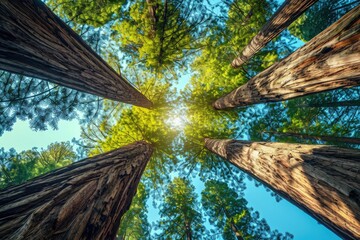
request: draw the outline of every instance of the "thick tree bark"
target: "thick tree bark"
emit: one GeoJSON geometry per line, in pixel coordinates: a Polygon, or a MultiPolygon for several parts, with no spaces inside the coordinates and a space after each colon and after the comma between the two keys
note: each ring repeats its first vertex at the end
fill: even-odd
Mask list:
{"type": "Polygon", "coordinates": [[[117,73],[99,56],[68,26],[50,10],[39,0],[2,0],[0,3],[0,69],[16,73],[47,80],[57,84],[110,99],[145,107],[151,107],[152,103],[132,86],[121,76],[117,73]]]}
{"type": "Polygon", "coordinates": [[[6,189],[0,192],[0,239],[15,239],[115,239],[122,215],[127,211],[134,195],[139,181],[152,152],[152,147],[144,142],[137,142],[116,150],[83,160],[63,168],[59,169],[20,185],[6,189]]]}
{"type": "Polygon", "coordinates": [[[319,145],[254,142],[230,140],[216,140],[207,138],[204,143],[209,150],[226,159],[241,169],[247,172],[316,218],[340,236],[346,239],[360,239],[360,151],[356,150],[340,148],[331,146],[319,145]]]}
{"type": "Polygon", "coordinates": [[[280,34],[284,30],[304,12],[318,0],[286,0],[282,5],[267,23],[263,27],[260,31],[251,41],[244,49],[240,55],[232,61],[232,66],[236,68],[239,67],[250,59],[254,55],[259,51],[269,42],[280,34]]]}
{"type": "Polygon", "coordinates": [[[274,102],[293,98],[305,95],[339,88],[360,85],[360,30],[359,26],[360,22],[360,6],[357,6],[335,23],[329,27],[310,41],[304,46],[280,62],[271,66],[250,80],[244,85],[234,90],[225,96],[218,99],[213,105],[215,109],[222,109],[248,105],[263,102],[274,102]]]}
{"type": "Polygon", "coordinates": [[[262,133],[275,134],[273,135],[287,136],[294,137],[302,139],[310,139],[324,141],[328,141],[339,142],[355,144],[360,144],[360,138],[345,137],[327,136],[320,136],[322,135],[317,136],[305,134],[298,133],[292,132],[280,132],[270,131],[266,131],[262,133]]]}

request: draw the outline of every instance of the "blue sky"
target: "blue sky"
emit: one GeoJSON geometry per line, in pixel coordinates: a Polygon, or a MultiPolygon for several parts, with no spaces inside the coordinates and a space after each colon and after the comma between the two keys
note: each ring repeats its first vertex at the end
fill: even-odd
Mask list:
{"type": "MultiPolygon", "coordinates": [[[[341,239],[333,233],[294,205],[285,200],[281,200],[280,202],[276,202],[275,198],[271,196],[271,193],[266,191],[264,187],[255,187],[254,181],[246,180],[247,189],[245,191],[245,197],[250,207],[259,212],[261,217],[266,219],[272,229],[277,229],[281,232],[291,232],[296,240],[330,240],[341,239]]],[[[0,147],[7,149],[14,147],[18,152],[24,150],[30,149],[33,147],[45,148],[49,143],[57,141],[69,141],[73,138],[79,138],[80,134],[80,127],[76,120],[72,121],[60,121],[58,130],[54,130],[40,131],[36,132],[31,130],[27,122],[19,121],[14,125],[13,131],[4,133],[0,138],[0,147]]],[[[149,220],[154,221],[158,219],[156,209],[153,209],[150,203],[149,208],[149,220]]],[[[199,195],[203,188],[203,184],[199,182],[195,183],[196,188],[199,195]]]]}

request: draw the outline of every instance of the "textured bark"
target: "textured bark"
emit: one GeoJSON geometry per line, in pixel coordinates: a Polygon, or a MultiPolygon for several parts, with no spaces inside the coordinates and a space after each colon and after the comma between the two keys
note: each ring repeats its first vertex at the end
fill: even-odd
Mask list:
{"type": "Polygon", "coordinates": [[[278,63],[273,65],[250,80],[244,85],[234,90],[230,93],[216,101],[213,105],[215,109],[222,109],[248,105],[263,102],[274,102],[293,98],[305,95],[339,88],[360,85],[360,30],[359,26],[360,20],[360,6],[357,6],[339,20],[292,54],[278,63]]]}
{"type": "Polygon", "coordinates": [[[121,76],[117,73],[99,56],[69,27],[39,0],[0,0],[0,69],[16,73],[47,80],[57,84],[110,99],[145,107],[151,107],[152,103],[132,86],[121,76]]]}
{"type": "Polygon", "coordinates": [[[231,65],[236,68],[239,67],[250,59],[254,55],[259,51],[269,42],[280,34],[284,30],[304,12],[318,0],[286,0],[282,5],[267,23],[263,27],[260,31],[251,41],[244,49],[238,57],[234,59],[231,65]]]}
{"type": "Polygon", "coordinates": [[[346,239],[360,239],[360,151],[329,146],[321,145],[290,144],[282,143],[250,142],[246,141],[224,140],[205,139],[205,144],[208,149],[220,156],[225,158],[236,166],[250,174],[277,192],[297,205],[324,224],[340,236],[346,239]]]}
{"type": "Polygon", "coordinates": [[[292,132],[284,132],[266,131],[262,133],[275,134],[273,135],[287,136],[294,137],[302,139],[310,139],[324,141],[328,141],[339,142],[355,144],[360,144],[360,138],[346,137],[326,136],[320,136],[322,135],[317,136],[305,134],[298,133],[292,132]]]}
{"type": "Polygon", "coordinates": [[[139,181],[152,152],[152,147],[144,142],[137,142],[116,150],[83,160],[52,172],[20,185],[6,189],[0,192],[0,238],[9,240],[14,239],[62,239],[114,239],[119,226],[121,217],[128,209],[137,187],[139,181]]]}

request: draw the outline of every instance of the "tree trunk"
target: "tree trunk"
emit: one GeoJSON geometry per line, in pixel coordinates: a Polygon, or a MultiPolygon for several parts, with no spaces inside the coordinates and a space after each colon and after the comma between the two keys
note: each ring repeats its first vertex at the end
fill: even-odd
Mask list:
{"type": "Polygon", "coordinates": [[[186,236],[186,240],[192,240],[192,233],[191,228],[188,222],[186,220],[185,222],[185,226],[186,236]]]}
{"type": "Polygon", "coordinates": [[[8,188],[0,192],[0,239],[111,239],[115,239],[122,215],[127,211],[135,194],[138,183],[152,152],[152,147],[144,142],[137,142],[116,150],[77,162],[34,179],[18,186],[8,188]]]}
{"type": "Polygon", "coordinates": [[[266,131],[262,133],[267,133],[277,135],[294,137],[302,139],[310,139],[324,141],[328,141],[339,142],[355,144],[360,144],[360,138],[345,137],[327,136],[317,136],[305,134],[298,133],[292,132],[283,132],[266,131]]]}
{"type": "Polygon", "coordinates": [[[256,76],[244,85],[234,90],[225,96],[218,99],[213,105],[215,109],[222,109],[248,105],[263,102],[274,102],[293,98],[309,94],[345,87],[360,85],[360,28],[358,27],[360,23],[360,6],[357,6],[335,23],[329,27],[310,41],[304,46],[280,62],[273,65],[256,76]]]}
{"type": "Polygon", "coordinates": [[[244,49],[238,57],[234,59],[231,65],[236,68],[241,66],[242,64],[246,62],[254,55],[259,51],[269,42],[280,34],[284,30],[304,12],[318,0],[286,0],[282,5],[267,23],[263,27],[260,31],[251,41],[244,49]]]}
{"type": "Polygon", "coordinates": [[[132,86],[121,76],[117,73],[98,55],[69,27],[39,0],[2,0],[0,3],[0,68],[7,71],[47,80],[57,84],[110,99],[145,107],[151,107],[152,103],[132,86]]]}
{"type": "Polygon", "coordinates": [[[332,146],[277,143],[255,142],[228,140],[216,140],[207,138],[204,143],[209,150],[226,159],[241,169],[247,172],[298,206],[323,223],[340,236],[346,239],[360,239],[360,151],[351,149],[340,148],[332,146]]]}
{"type": "Polygon", "coordinates": [[[233,232],[237,239],[238,240],[244,240],[244,239],[241,234],[238,230],[236,226],[233,221],[232,219],[231,224],[231,228],[233,232]]]}

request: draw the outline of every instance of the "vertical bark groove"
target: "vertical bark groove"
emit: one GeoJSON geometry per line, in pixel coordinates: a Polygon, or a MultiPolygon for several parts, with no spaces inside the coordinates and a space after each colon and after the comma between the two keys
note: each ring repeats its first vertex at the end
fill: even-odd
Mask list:
{"type": "Polygon", "coordinates": [[[244,49],[240,55],[232,61],[232,66],[236,68],[239,67],[250,59],[254,55],[259,51],[269,42],[276,37],[312,5],[318,1],[316,0],[286,0],[266,24],[244,49]]]}
{"type": "Polygon", "coordinates": [[[271,66],[247,82],[247,83],[215,101],[213,105],[215,109],[222,109],[248,105],[257,103],[281,101],[301,96],[339,88],[355,86],[360,85],[360,6],[357,6],[332,25],[315,37],[305,45],[280,62],[271,66]]]}
{"type": "Polygon", "coordinates": [[[34,179],[21,185],[8,188],[0,192],[0,239],[77,239],[114,239],[120,223],[121,216],[128,210],[140,179],[152,152],[152,147],[144,142],[136,142],[127,146],[94,157],[88,158],[34,179]]]}
{"type": "Polygon", "coordinates": [[[0,3],[0,69],[12,72],[42,79],[61,85],[81,91],[118,101],[145,107],[151,107],[152,103],[132,86],[121,76],[117,73],[98,55],[69,27],[39,0],[2,0],[0,3]]]}
{"type": "Polygon", "coordinates": [[[360,204],[359,200],[360,186],[360,151],[351,149],[347,149],[330,146],[320,145],[293,144],[261,142],[254,142],[230,140],[219,140],[206,138],[205,143],[206,147],[214,153],[226,159],[241,169],[247,172],[304,210],[324,224],[340,236],[346,239],[360,239],[360,204]]]}

